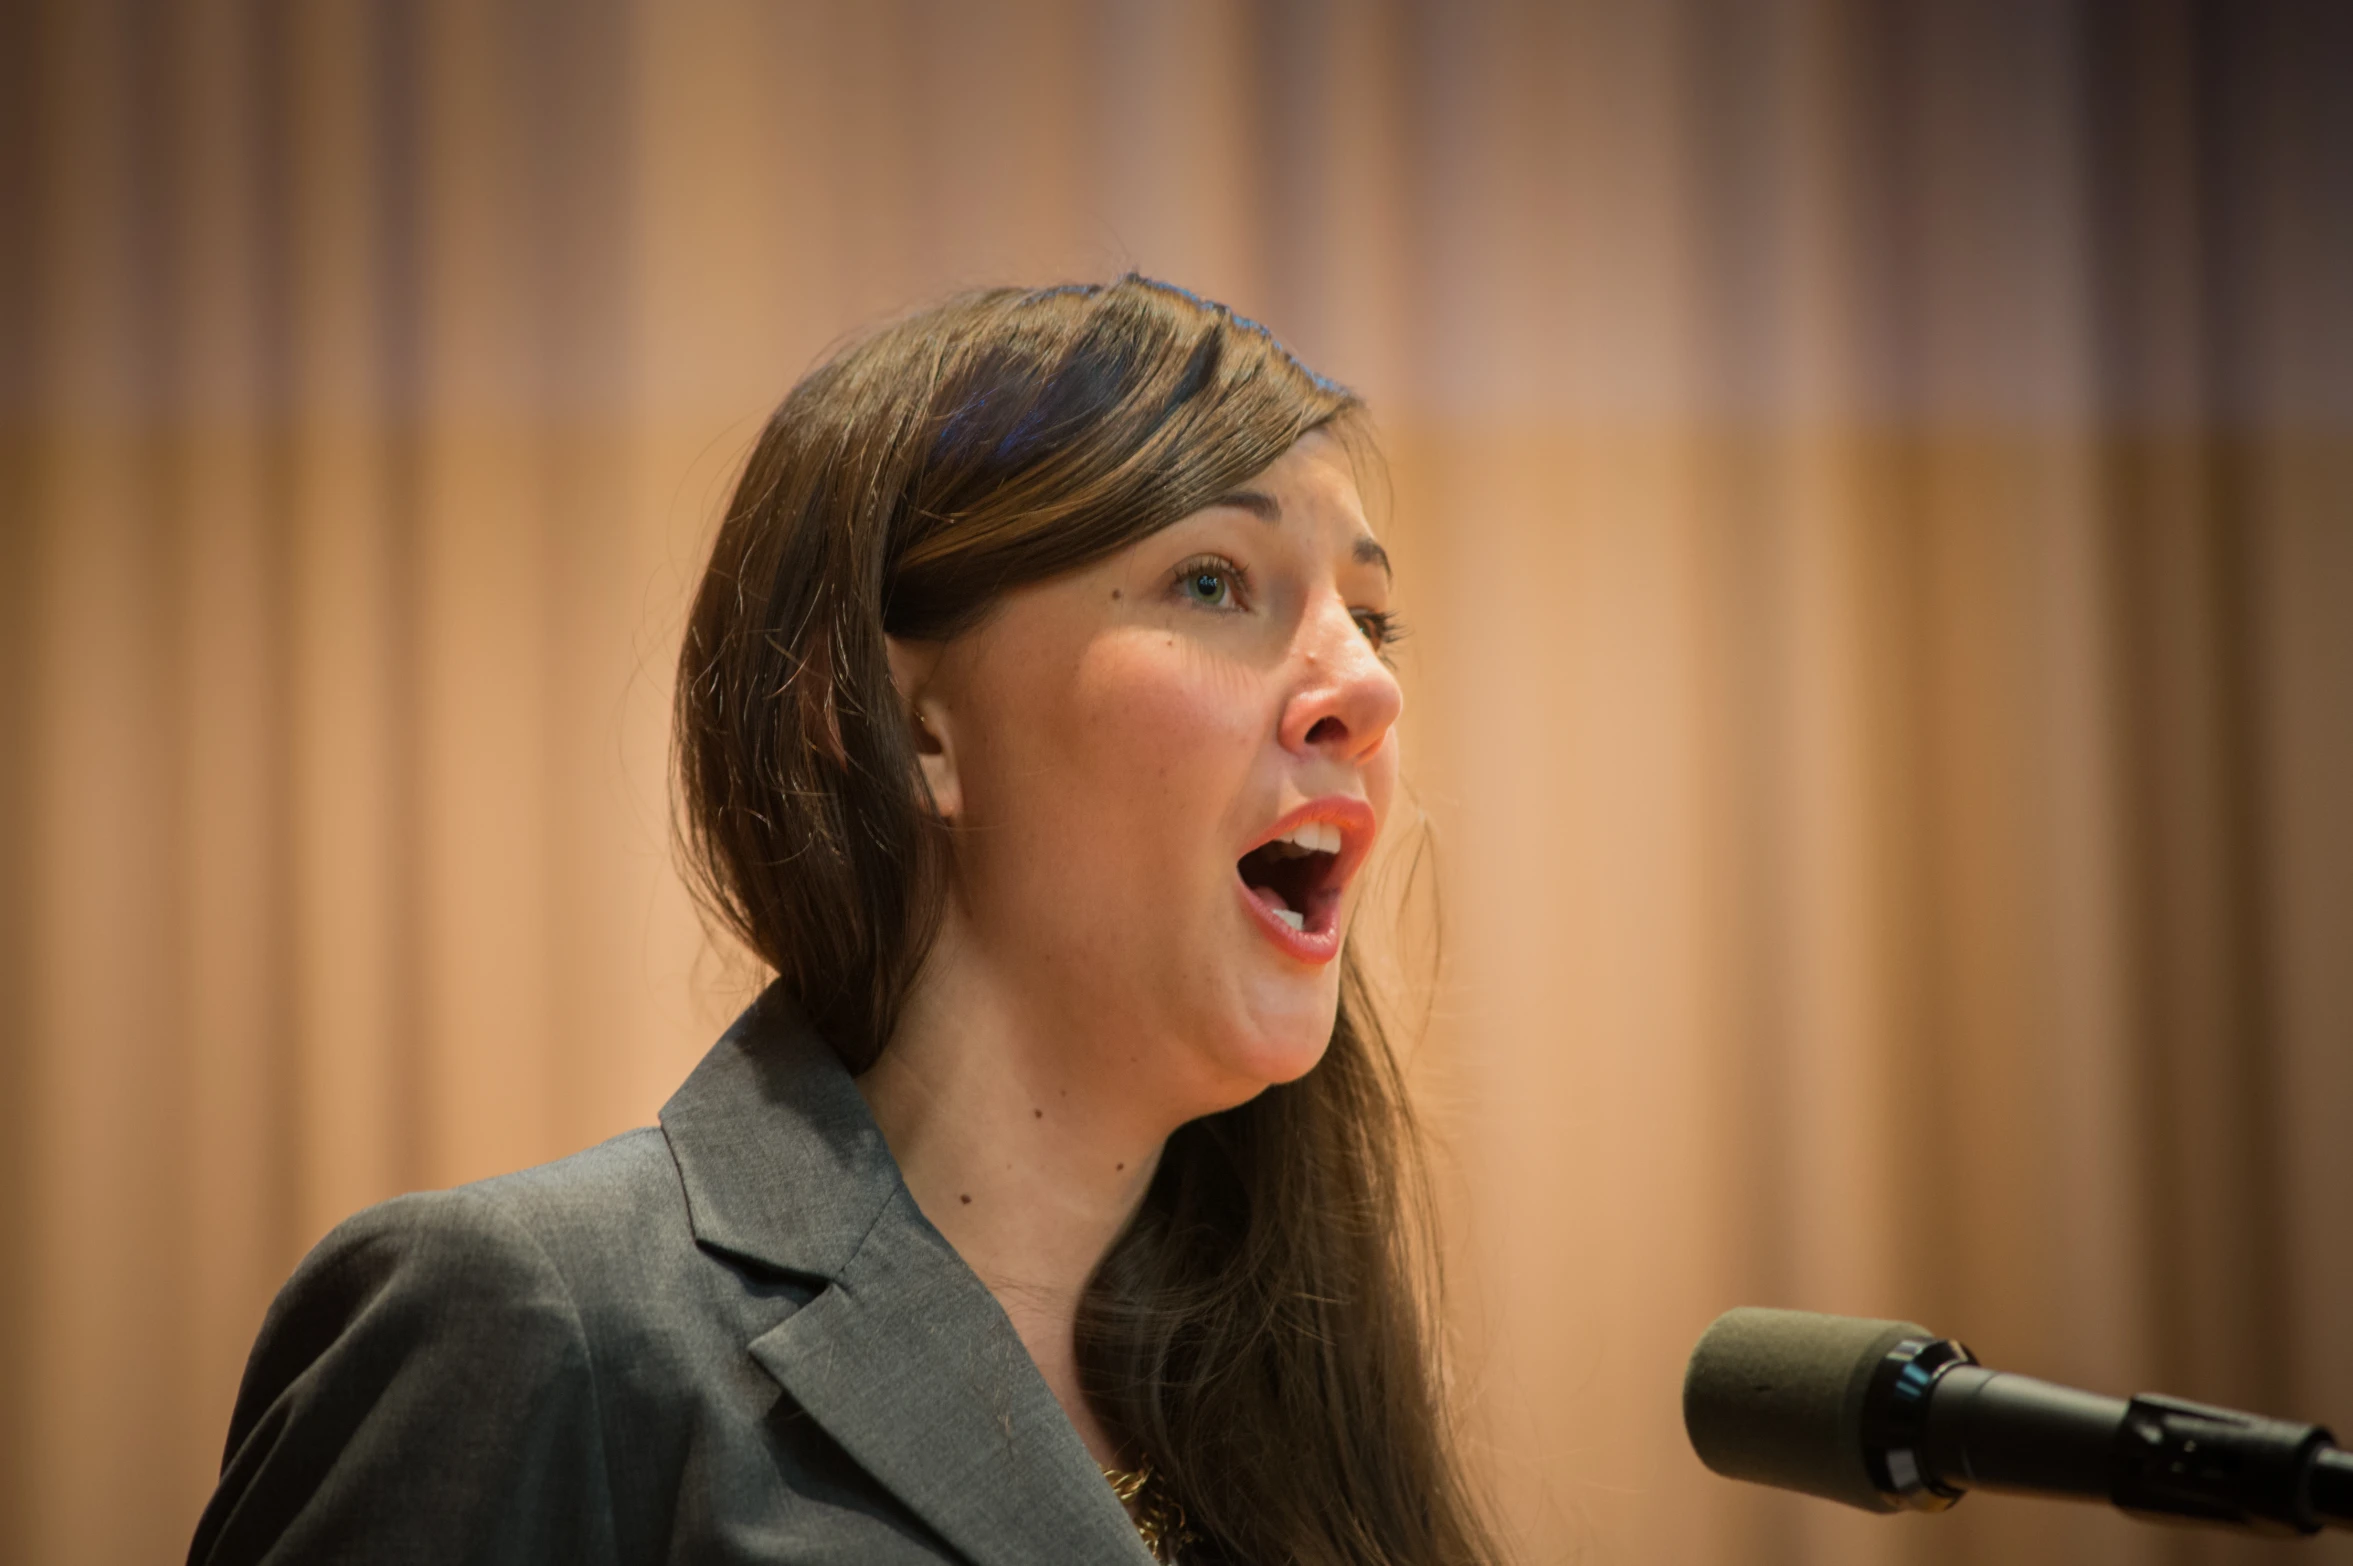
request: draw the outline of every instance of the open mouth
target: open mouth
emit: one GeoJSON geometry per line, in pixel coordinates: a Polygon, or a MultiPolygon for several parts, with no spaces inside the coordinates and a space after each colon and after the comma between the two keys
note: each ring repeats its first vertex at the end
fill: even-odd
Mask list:
{"type": "Polygon", "coordinates": [[[1293,931],[1321,931],[1331,928],[1339,899],[1339,864],[1343,840],[1341,828],[1331,821],[1307,821],[1244,855],[1237,867],[1245,888],[1267,911],[1293,931]]]}

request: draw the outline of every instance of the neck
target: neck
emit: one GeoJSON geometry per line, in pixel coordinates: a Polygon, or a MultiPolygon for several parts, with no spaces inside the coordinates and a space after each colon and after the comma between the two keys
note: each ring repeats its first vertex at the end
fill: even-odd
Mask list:
{"type": "Polygon", "coordinates": [[[1101,1465],[1119,1467],[1122,1454],[1083,1396],[1076,1362],[1074,1321],[1086,1282],[1143,1199],[1171,1127],[1140,1106],[1131,1068],[1123,1081],[1118,1039],[1087,1037],[1061,1017],[1048,1022],[984,964],[958,958],[972,949],[946,930],[877,1064],[857,1081],[920,1209],[997,1298],[1058,1402],[1101,1465]]]}

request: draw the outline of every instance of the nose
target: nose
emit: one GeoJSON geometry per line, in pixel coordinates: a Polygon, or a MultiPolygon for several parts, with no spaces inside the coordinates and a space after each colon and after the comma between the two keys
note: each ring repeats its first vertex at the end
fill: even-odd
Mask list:
{"type": "Polygon", "coordinates": [[[1325,600],[1303,624],[1297,645],[1302,676],[1283,713],[1280,742],[1294,753],[1353,764],[1379,748],[1401,713],[1404,696],[1392,670],[1381,660],[1344,603],[1335,596],[1325,600]]]}

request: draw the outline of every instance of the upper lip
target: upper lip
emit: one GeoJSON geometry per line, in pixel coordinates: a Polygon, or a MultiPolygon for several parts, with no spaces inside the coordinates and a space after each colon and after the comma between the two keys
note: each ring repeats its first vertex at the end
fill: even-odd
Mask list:
{"type": "Polygon", "coordinates": [[[1236,858],[1243,858],[1309,822],[1330,823],[1338,828],[1342,841],[1331,870],[1321,882],[1325,890],[1343,890],[1372,847],[1377,833],[1377,821],[1371,806],[1362,798],[1346,795],[1331,795],[1312,799],[1292,809],[1262,831],[1236,858]]]}

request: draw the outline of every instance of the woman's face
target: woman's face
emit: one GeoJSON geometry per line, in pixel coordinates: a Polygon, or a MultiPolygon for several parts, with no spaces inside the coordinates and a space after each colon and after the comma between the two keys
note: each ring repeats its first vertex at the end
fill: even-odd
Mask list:
{"type": "Polygon", "coordinates": [[[1232,1105],[1314,1066],[1333,1027],[1349,884],[1387,814],[1395,791],[1400,687],[1379,653],[1391,591],[1386,557],[1369,530],[1344,447],[1317,432],[1233,494],[1087,569],[1010,593],[980,627],[926,654],[895,645],[894,666],[915,696],[933,798],[953,824],[955,884],[938,959],[973,969],[1012,1001],[1025,1027],[1091,1055],[1068,1067],[1115,1073],[1182,1119],[1232,1105]]]}

